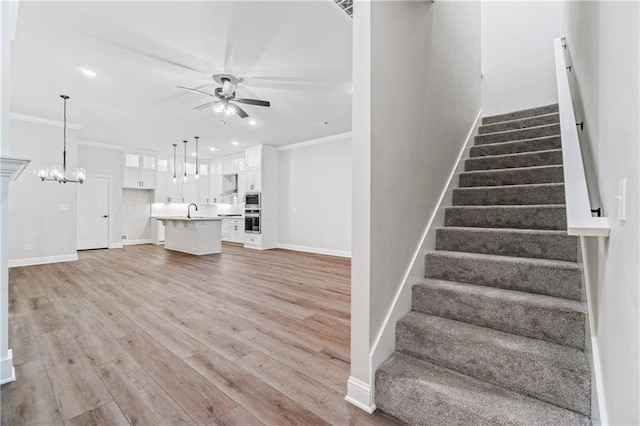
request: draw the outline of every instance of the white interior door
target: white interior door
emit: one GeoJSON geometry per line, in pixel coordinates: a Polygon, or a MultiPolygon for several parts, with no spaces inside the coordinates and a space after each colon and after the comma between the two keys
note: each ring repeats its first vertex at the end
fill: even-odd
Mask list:
{"type": "Polygon", "coordinates": [[[79,207],[78,218],[79,222],[78,231],[78,250],[102,248],[108,248],[109,244],[109,228],[108,224],[109,206],[109,179],[105,177],[90,177],[88,176],[83,184],[79,186],[79,195],[78,199],[79,207]]]}

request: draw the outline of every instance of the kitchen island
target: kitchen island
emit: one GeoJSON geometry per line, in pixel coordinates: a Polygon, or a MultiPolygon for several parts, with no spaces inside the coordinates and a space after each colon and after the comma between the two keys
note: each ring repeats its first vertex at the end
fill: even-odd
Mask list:
{"type": "Polygon", "coordinates": [[[188,218],[183,216],[181,217],[156,217],[162,222],[165,227],[165,249],[187,253],[195,255],[201,255],[212,254],[221,252],[221,219],[212,217],[194,217],[188,218]]]}

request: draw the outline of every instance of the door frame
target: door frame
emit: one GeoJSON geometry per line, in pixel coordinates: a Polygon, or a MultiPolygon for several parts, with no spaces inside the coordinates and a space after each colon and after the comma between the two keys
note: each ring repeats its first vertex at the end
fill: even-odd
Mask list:
{"type": "MultiPolygon", "coordinates": [[[[108,183],[108,228],[107,232],[108,234],[108,243],[107,247],[108,249],[112,248],[112,241],[111,234],[113,215],[112,202],[113,204],[112,195],[112,175],[94,174],[86,174],[86,178],[98,178],[107,179],[108,183]]],[[[79,226],[80,222],[79,218],[80,212],[80,186],[78,186],[76,191],[77,197],[76,222],[76,251],[78,251],[79,243],[79,226]]]]}

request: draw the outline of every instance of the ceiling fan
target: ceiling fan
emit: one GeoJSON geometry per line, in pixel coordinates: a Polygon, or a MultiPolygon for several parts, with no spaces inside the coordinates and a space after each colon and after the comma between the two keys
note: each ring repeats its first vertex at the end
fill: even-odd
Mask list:
{"type": "Polygon", "coordinates": [[[229,74],[215,74],[212,79],[222,86],[216,88],[213,93],[206,92],[201,90],[182,86],[178,86],[178,88],[202,94],[216,99],[198,106],[193,109],[200,110],[211,106],[215,114],[230,116],[237,115],[241,118],[245,118],[249,115],[235,103],[266,107],[270,107],[270,102],[268,101],[254,99],[236,98],[235,88],[243,80],[229,74]]]}

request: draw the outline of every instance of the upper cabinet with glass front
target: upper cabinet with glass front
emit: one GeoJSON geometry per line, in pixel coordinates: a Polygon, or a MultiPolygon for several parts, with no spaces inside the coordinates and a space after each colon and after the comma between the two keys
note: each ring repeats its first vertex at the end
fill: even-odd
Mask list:
{"type": "Polygon", "coordinates": [[[260,168],[262,161],[262,145],[258,145],[253,147],[247,148],[244,153],[245,169],[249,169],[260,168]]]}
{"type": "Polygon", "coordinates": [[[157,157],[151,153],[147,153],[131,151],[123,151],[123,188],[146,189],[155,189],[156,185],[156,177],[157,157]]]}

